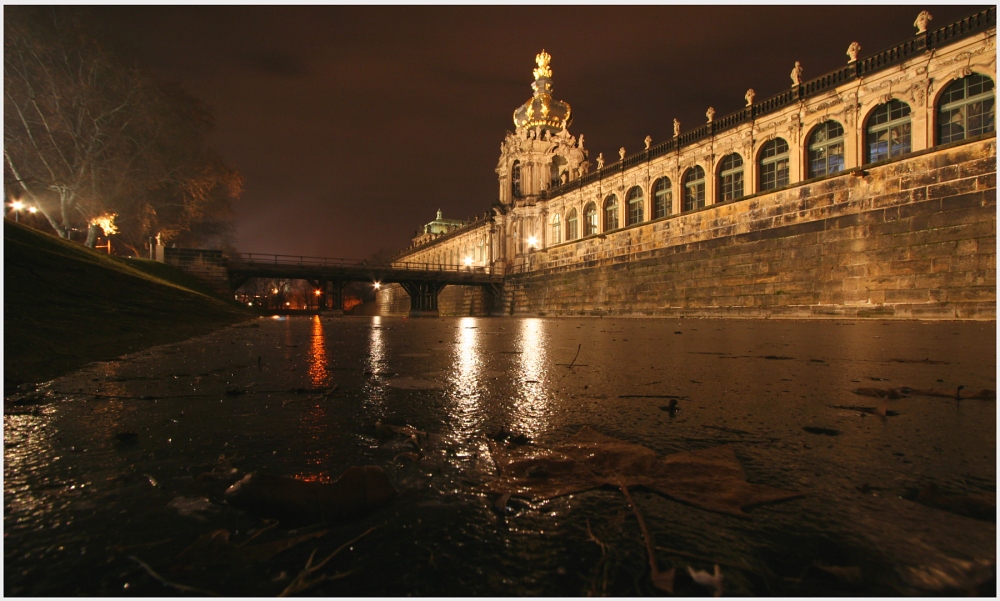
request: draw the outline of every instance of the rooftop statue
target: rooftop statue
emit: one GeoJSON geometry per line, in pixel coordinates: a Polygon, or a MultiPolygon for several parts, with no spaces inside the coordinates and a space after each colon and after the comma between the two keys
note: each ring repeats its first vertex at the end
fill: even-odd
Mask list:
{"type": "Polygon", "coordinates": [[[803,68],[798,60],[796,61],[793,69],[791,72],[790,76],[793,82],[792,87],[800,86],[802,82],[803,68]]]}
{"type": "Polygon", "coordinates": [[[849,58],[849,64],[857,61],[858,56],[861,49],[861,45],[855,40],[848,48],[846,53],[849,58]]]}

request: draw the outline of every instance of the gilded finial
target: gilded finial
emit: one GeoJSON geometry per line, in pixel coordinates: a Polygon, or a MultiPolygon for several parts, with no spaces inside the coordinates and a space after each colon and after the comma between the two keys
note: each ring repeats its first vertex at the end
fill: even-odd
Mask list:
{"type": "Polygon", "coordinates": [[[551,77],[552,73],[549,67],[551,56],[543,49],[541,53],[536,56],[536,63],[539,67],[533,70],[533,74],[536,80],[544,77],[546,78],[551,77]]]}

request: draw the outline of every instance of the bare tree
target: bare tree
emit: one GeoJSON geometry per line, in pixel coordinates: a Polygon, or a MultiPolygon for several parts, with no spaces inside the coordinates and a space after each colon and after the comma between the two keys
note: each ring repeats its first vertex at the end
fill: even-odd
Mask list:
{"type": "Polygon", "coordinates": [[[70,10],[64,8],[12,6],[5,9],[4,95],[4,158],[5,188],[9,196],[14,188],[42,213],[59,236],[69,238],[74,229],[87,229],[87,246],[93,246],[100,225],[115,217],[120,240],[138,255],[147,238],[159,234],[167,241],[225,237],[231,224],[230,204],[242,191],[242,177],[205,149],[204,136],[212,126],[211,115],[204,105],[175,86],[161,84],[138,68],[125,65],[88,36],[70,10]]]}

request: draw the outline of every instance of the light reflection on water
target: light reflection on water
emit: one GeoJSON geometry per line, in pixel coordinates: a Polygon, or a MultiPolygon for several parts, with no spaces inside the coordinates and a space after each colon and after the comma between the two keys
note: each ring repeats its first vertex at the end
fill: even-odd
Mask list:
{"type": "Polygon", "coordinates": [[[364,368],[371,377],[365,386],[366,402],[370,404],[381,404],[386,395],[385,386],[381,384],[377,378],[385,370],[386,360],[386,350],[382,327],[382,320],[380,316],[373,316],[368,337],[368,351],[364,361],[364,368]]]}
{"type": "Polygon", "coordinates": [[[550,409],[546,388],[548,358],[546,348],[545,320],[537,318],[522,319],[518,340],[520,374],[516,374],[519,397],[516,402],[513,416],[518,431],[526,433],[533,438],[546,429],[550,409]]]}
{"type": "Polygon", "coordinates": [[[482,356],[478,320],[473,317],[466,317],[459,320],[458,343],[455,348],[451,379],[456,405],[457,430],[469,433],[476,431],[482,419],[480,403],[482,371],[482,356]]]}
{"type": "Polygon", "coordinates": [[[311,343],[309,353],[309,372],[311,383],[313,388],[321,388],[326,386],[329,378],[326,345],[326,341],[321,320],[318,315],[313,317],[311,343]]]}

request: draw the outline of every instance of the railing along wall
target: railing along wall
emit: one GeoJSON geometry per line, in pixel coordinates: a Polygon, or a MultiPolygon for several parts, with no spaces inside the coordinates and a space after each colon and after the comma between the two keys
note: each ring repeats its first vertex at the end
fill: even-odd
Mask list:
{"type": "Polygon", "coordinates": [[[758,117],[776,112],[787,106],[837,87],[852,80],[886,69],[920,53],[931,50],[982,31],[996,25],[996,7],[991,7],[980,12],[935,30],[926,32],[892,47],[851,63],[846,66],[808,81],[778,94],[659,144],[562,185],[541,191],[538,198],[544,200],[551,199],[648,160],[693,144],[718,133],[735,128],[758,117]]]}

